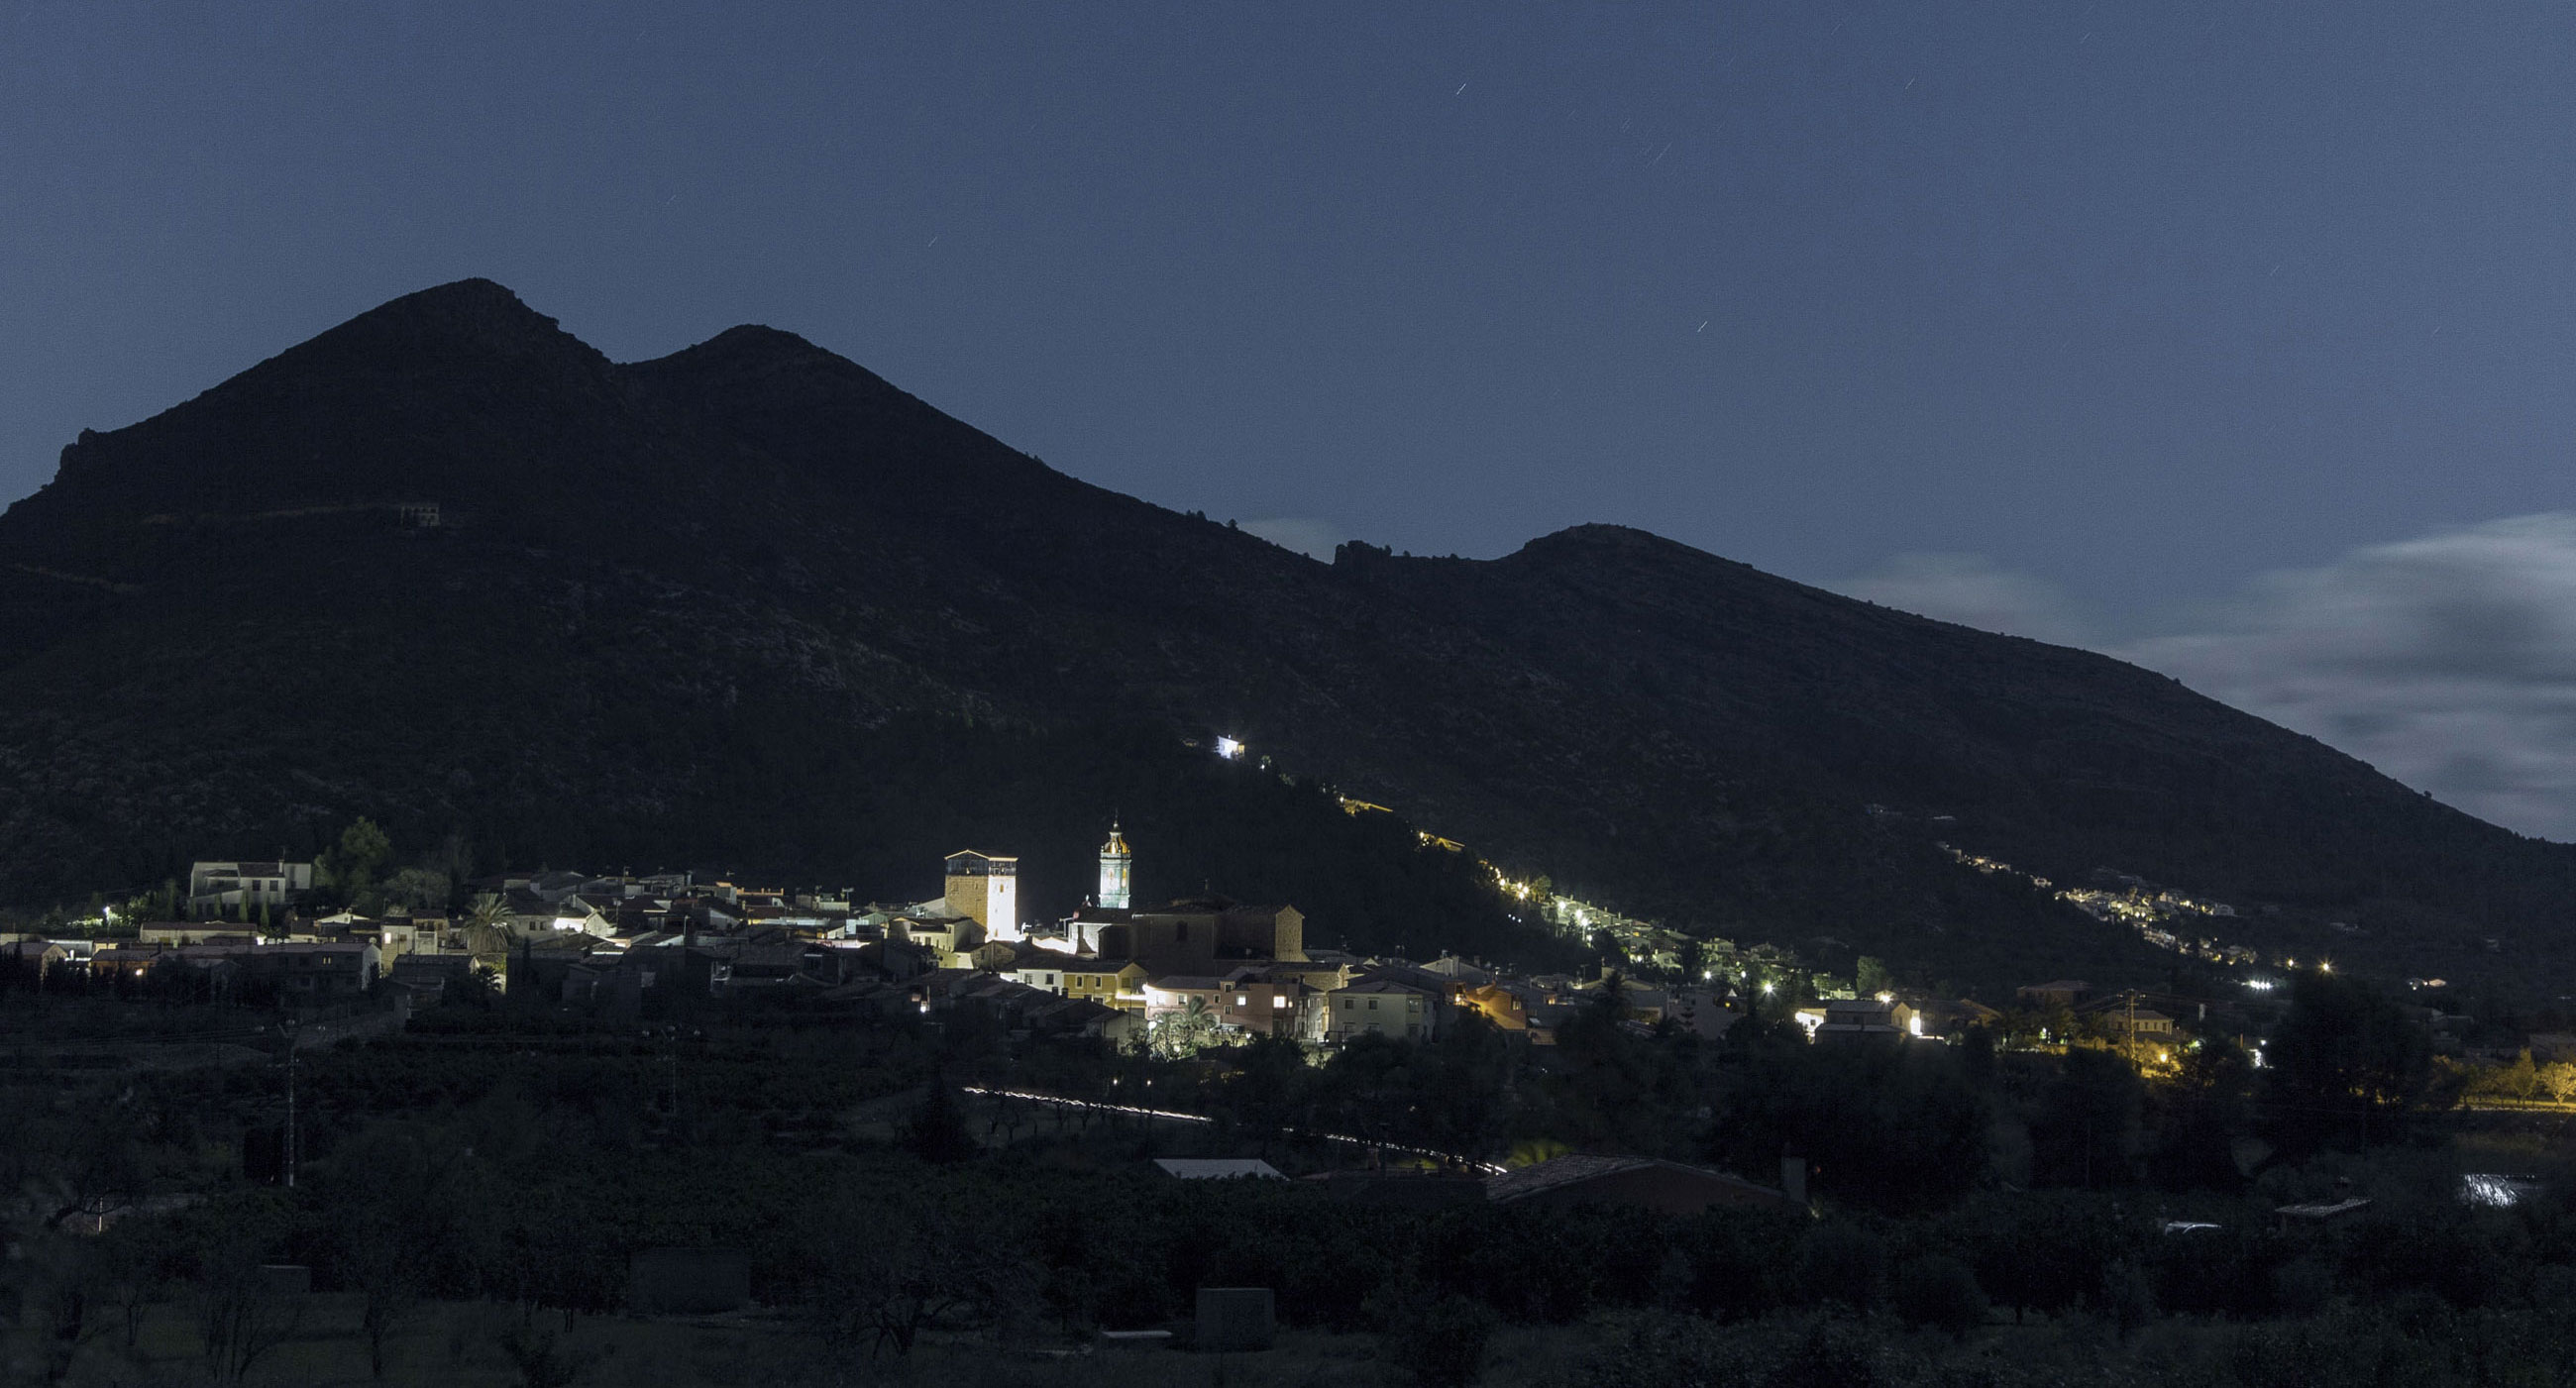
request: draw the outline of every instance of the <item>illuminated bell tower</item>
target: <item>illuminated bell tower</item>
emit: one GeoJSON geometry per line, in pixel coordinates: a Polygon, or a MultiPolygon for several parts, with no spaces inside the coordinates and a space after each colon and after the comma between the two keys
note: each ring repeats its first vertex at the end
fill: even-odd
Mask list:
{"type": "Polygon", "coordinates": [[[1131,881],[1132,855],[1114,820],[1113,829],[1100,854],[1100,872],[1097,904],[1102,907],[1124,909],[1131,905],[1131,881]]]}

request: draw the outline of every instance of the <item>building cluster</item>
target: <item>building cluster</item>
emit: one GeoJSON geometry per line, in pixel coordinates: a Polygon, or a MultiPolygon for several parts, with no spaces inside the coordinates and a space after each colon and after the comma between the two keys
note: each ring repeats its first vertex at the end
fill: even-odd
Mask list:
{"type": "Polygon", "coordinates": [[[1371,1034],[1414,1040],[1435,1038],[1471,1011],[1540,1045],[1613,986],[1620,1016],[1639,1026],[1669,1018],[1713,1037],[1733,1020],[1724,988],[1668,991],[1553,975],[1519,977],[1453,957],[1425,964],[1305,948],[1305,916],[1291,904],[1250,904],[1211,894],[1147,906],[1134,903],[1132,851],[1115,827],[1100,852],[1098,892],[1064,919],[1031,923],[1022,907],[1016,857],[968,849],[947,855],[941,895],[923,901],[865,902],[848,893],[796,892],[666,874],[513,873],[472,883],[474,908],[465,915],[302,916],[298,909],[314,881],[312,863],[211,861],[194,864],[184,900],[191,919],[132,923],[132,940],[29,939],[0,945],[45,973],[67,968],[121,984],[178,981],[208,1000],[253,1000],[255,987],[282,1001],[314,1005],[388,992],[397,1008],[418,1007],[460,989],[487,989],[513,1004],[566,1005],[621,1019],[680,1017],[705,1006],[780,1005],[818,1013],[906,1013],[946,1020],[967,1009],[1013,1031],[1209,1045],[1260,1035],[1333,1045],[1371,1034]]]}
{"type": "Polygon", "coordinates": [[[2262,961],[2255,949],[2197,932],[2196,926],[2211,920],[2236,918],[2235,908],[2230,904],[2199,899],[2171,889],[2158,889],[2133,874],[2104,873],[2113,886],[2056,888],[2049,878],[2020,873],[2008,863],[1941,844],[1936,845],[1958,862],[1983,873],[2023,877],[2039,890],[2052,890],[2055,897],[2099,920],[2134,928],[2144,941],[2158,948],[2223,965],[2252,966],[2262,961]]]}
{"type": "MultiPolygon", "coordinates": [[[[2016,999],[2031,1011],[2045,1015],[2063,1013],[2070,1019],[2092,1019],[2095,1030],[2132,1043],[2170,1043],[2175,1037],[2175,1018],[2151,1004],[2151,996],[2139,991],[2112,992],[2097,990],[2083,980],[2061,979],[2017,988],[2016,999]]],[[[2209,1008],[2205,1002],[2187,1002],[2205,1022],[2209,1008]]],[[[2153,1001],[2166,1000],[2159,994],[2153,1001]]]]}
{"type": "MultiPolygon", "coordinates": [[[[303,916],[298,909],[315,878],[312,863],[211,861],[194,864],[184,900],[192,919],[133,923],[133,939],[0,940],[0,953],[128,986],[177,982],[188,995],[216,1000],[326,1004],[385,994],[403,1011],[467,990],[485,990],[512,1005],[567,1006],[617,1020],[679,1019],[711,1007],[780,1006],[804,1012],[922,1016],[944,1023],[968,1014],[1015,1033],[1096,1037],[1182,1052],[1259,1036],[1336,1046],[1364,1036],[1433,1040],[1471,1014],[1534,1045],[1552,1045],[1577,1016],[1609,1014],[1628,1027],[1670,1026],[1712,1040],[1774,994],[1820,998],[1793,1013],[1812,1039],[1945,1038],[1999,1015],[1973,1002],[1887,993],[1857,998],[1847,982],[1806,973],[1786,950],[1688,938],[1557,895],[1521,889],[1546,920],[1574,933],[1611,932],[1628,956],[1680,981],[1668,987],[1565,974],[1521,975],[1455,956],[1425,963],[1306,948],[1305,916],[1291,904],[1250,904],[1211,894],[1146,906],[1134,903],[1134,852],[1113,825],[1091,900],[1060,920],[1032,922],[1023,908],[1016,857],[969,849],[947,855],[938,897],[869,903],[848,892],[798,891],[695,880],[691,874],[512,873],[468,884],[474,906],[464,915],[303,916]]],[[[2090,1004],[2081,984],[2022,990],[2034,1008],[2090,1004]]],[[[2171,1025],[2152,1010],[2138,1019],[2150,1031],[2171,1025]]]]}
{"type": "Polygon", "coordinates": [[[138,944],[84,939],[30,939],[0,944],[0,956],[33,963],[43,978],[64,969],[82,970],[97,979],[139,982],[176,975],[192,986],[190,991],[215,1002],[263,997],[309,1002],[364,998],[373,990],[382,973],[383,953],[371,942],[321,938],[310,934],[284,938],[209,931],[191,938],[166,927],[138,944]]]}

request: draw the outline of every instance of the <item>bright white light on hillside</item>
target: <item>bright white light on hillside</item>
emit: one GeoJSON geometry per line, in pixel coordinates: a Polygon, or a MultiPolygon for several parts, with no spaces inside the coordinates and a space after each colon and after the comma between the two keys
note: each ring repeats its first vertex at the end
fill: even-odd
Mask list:
{"type": "Polygon", "coordinates": [[[2468,1204],[2493,1208],[2502,1208],[2516,1205],[2531,1186],[2531,1182],[2513,1177],[2489,1173],[2469,1173],[2462,1176],[2462,1199],[2468,1204]]]}
{"type": "Polygon", "coordinates": [[[1237,739],[1226,736],[1219,736],[1216,740],[1216,751],[1221,758],[1231,760],[1239,759],[1246,749],[1246,745],[1237,739]]]}

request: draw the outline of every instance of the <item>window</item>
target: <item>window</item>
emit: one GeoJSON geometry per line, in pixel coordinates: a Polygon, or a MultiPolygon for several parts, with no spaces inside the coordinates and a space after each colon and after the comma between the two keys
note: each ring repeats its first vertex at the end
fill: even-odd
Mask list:
{"type": "Polygon", "coordinates": [[[1378,1006],[1378,999],[1373,997],[1368,1000],[1368,1006],[1369,1010],[1377,1010],[1378,1006]]]}
{"type": "Polygon", "coordinates": [[[1234,1005],[1238,1008],[1248,1007],[1248,995],[1242,994],[1237,994],[1234,999],[1234,1005]]]}

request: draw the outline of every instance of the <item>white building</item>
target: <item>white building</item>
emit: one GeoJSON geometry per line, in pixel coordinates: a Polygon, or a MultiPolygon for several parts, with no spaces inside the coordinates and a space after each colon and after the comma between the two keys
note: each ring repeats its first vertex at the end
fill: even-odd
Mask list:
{"type": "Polygon", "coordinates": [[[201,916],[226,912],[249,913],[263,907],[282,908],[313,887],[313,862],[251,861],[197,861],[191,867],[188,906],[192,915],[201,916]]]}

